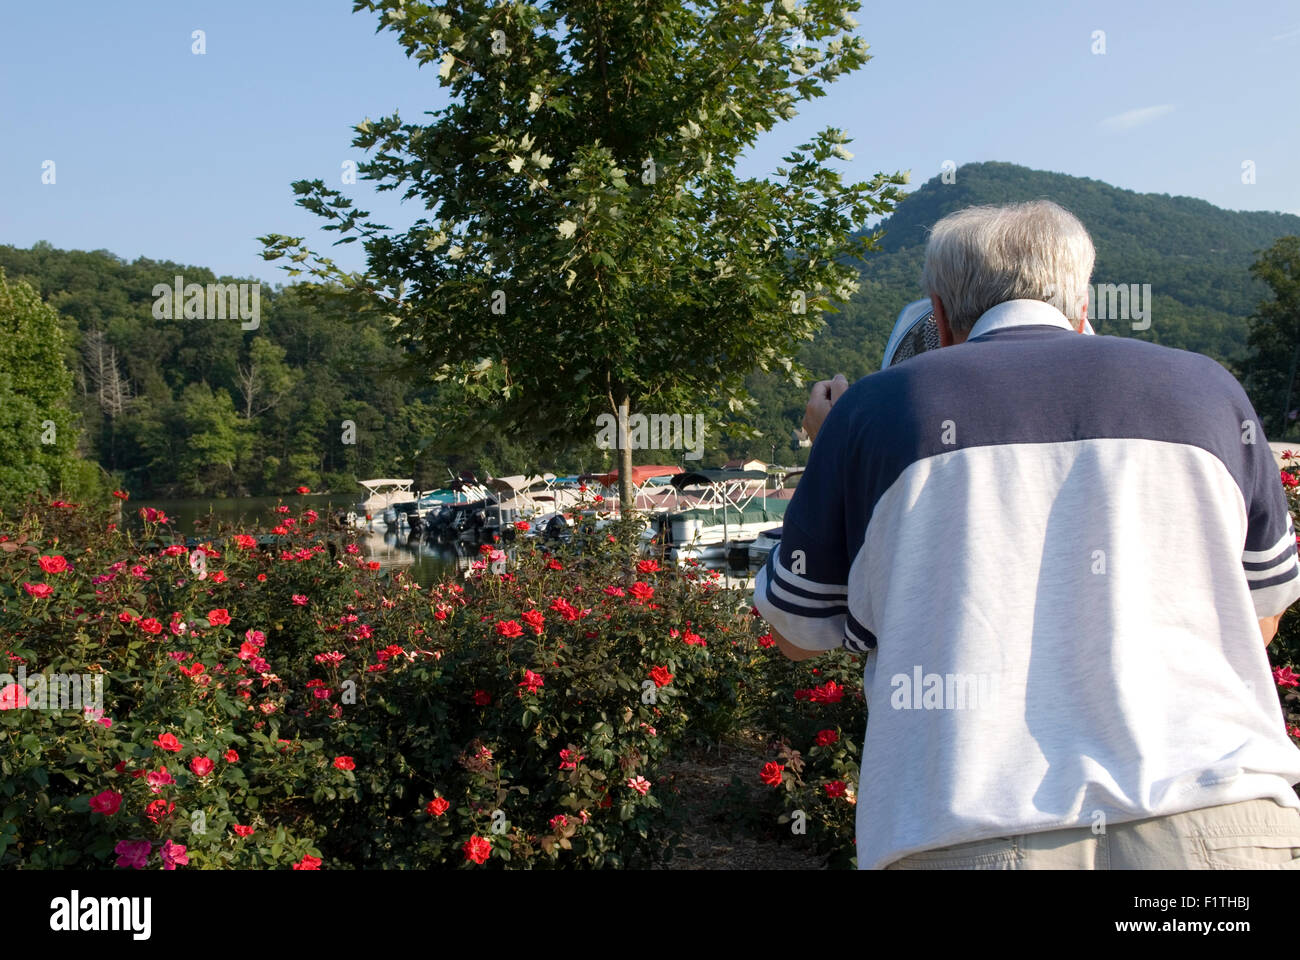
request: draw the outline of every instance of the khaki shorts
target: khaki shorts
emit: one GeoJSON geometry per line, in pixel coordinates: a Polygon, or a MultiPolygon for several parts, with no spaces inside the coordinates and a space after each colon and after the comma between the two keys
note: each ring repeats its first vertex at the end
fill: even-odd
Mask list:
{"type": "Polygon", "coordinates": [[[917,853],[887,865],[884,869],[932,870],[1014,870],[1037,869],[1094,870],[1149,869],[1300,869],[1300,810],[1283,806],[1273,799],[1259,799],[1142,820],[1107,825],[1095,835],[1090,826],[981,840],[917,853]]]}

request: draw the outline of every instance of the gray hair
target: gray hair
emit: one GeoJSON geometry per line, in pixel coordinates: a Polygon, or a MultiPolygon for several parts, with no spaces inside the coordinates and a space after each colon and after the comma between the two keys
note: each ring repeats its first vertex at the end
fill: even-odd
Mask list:
{"type": "Polygon", "coordinates": [[[926,250],[921,283],[927,295],[940,299],[952,330],[957,336],[968,333],[982,314],[1000,303],[1020,298],[1047,302],[1059,310],[1072,322],[1076,322],[1084,309],[1095,258],[1094,246],[1083,224],[1069,211],[1050,201],[1039,200],[1002,206],[975,206],[953,213],[934,224],[926,250]]]}

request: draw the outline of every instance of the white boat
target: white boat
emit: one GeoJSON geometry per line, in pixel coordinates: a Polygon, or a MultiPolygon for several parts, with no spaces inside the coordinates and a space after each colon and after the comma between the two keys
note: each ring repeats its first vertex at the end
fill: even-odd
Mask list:
{"type": "Polygon", "coordinates": [[[653,518],[651,526],[643,534],[644,539],[658,538],[677,562],[729,559],[733,551],[748,547],[763,532],[770,529],[782,520],[788,500],[767,497],[766,474],[758,471],[728,470],[699,470],[674,476],[671,481],[679,496],[678,507],[653,518]]]}
{"type": "Polygon", "coordinates": [[[770,552],[780,546],[782,531],[782,527],[775,527],[761,532],[748,547],[748,562],[750,566],[761,566],[766,563],[770,552]]]}
{"type": "Polygon", "coordinates": [[[367,495],[363,500],[355,504],[350,518],[355,524],[372,526],[376,528],[398,525],[400,521],[396,508],[396,504],[417,501],[419,497],[412,491],[413,479],[378,478],[369,480],[362,480],[361,484],[367,495]]]}

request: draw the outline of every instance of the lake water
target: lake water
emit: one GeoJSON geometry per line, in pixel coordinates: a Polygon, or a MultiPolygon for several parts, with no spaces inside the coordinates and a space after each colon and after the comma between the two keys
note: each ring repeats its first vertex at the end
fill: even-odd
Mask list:
{"type": "MultiPolygon", "coordinates": [[[[218,524],[229,524],[243,530],[256,526],[265,533],[278,522],[279,515],[274,508],[281,504],[288,505],[295,516],[308,508],[316,510],[323,520],[334,512],[351,509],[356,498],[335,494],[302,496],[231,498],[207,500],[133,500],[125,504],[124,516],[139,524],[139,509],[146,507],[162,510],[171,520],[170,529],[183,536],[202,536],[218,524]]],[[[402,570],[423,586],[462,576],[479,554],[477,544],[438,544],[419,541],[409,542],[406,534],[364,528],[358,528],[358,542],[367,558],[380,562],[383,569],[402,570]]],[[[727,585],[752,589],[752,575],[746,572],[728,570],[725,562],[705,564],[722,572],[727,585]]]]}
{"type": "MultiPolygon", "coordinates": [[[[123,513],[139,523],[139,509],[146,507],[162,510],[171,520],[170,529],[185,536],[201,536],[221,522],[241,529],[257,527],[263,532],[269,531],[279,520],[275,507],[288,504],[294,517],[309,508],[317,511],[323,519],[338,511],[351,509],[357,498],[336,494],[303,496],[230,498],[207,500],[131,500],[123,513]]],[[[405,569],[422,587],[456,574],[457,569],[466,569],[473,558],[462,545],[418,544],[407,545],[407,536],[358,528],[359,543],[367,557],[390,569],[405,569]]]]}

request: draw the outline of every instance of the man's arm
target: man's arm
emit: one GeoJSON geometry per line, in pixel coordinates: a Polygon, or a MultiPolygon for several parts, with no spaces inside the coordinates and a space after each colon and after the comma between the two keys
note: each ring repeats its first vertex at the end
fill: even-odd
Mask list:
{"type": "Polygon", "coordinates": [[[844,645],[847,610],[847,582],[850,560],[846,549],[841,460],[844,454],[843,425],[833,426],[838,418],[829,415],[849,386],[843,375],[813,386],[802,425],[816,439],[807,468],[785,514],[781,542],[770,552],[767,564],[756,574],[754,603],[768,623],[772,637],[783,654],[793,660],[804,660],[844,645]]]}
{"type": "MultiPolygon", "coordinates": [[[[1265,646],[1268,646],[1274,639],[1279,626],[1280,620],[1283,614],[1280,613],[1275,616],[1270,618],[1260,619],[1258,622],[1265,646]]],[[[774,639],[778,639],[778,645],[783,641],[774,634],[774,639]]]]}

